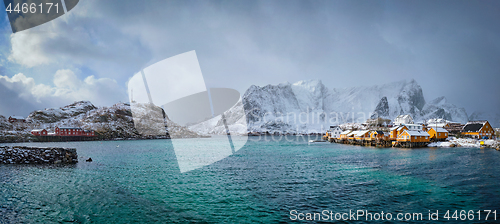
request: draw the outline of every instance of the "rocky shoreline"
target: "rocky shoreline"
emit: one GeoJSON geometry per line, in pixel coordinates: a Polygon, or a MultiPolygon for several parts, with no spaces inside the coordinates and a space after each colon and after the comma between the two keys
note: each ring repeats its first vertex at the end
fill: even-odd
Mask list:
{"type": "Polygon", "coordinates": [[[77,149],[71,148],[40,147],[13,146],[0,146],[0,163],[7,164],[74,164],[78,162],[78,158],[76,150],[77,149]]]}

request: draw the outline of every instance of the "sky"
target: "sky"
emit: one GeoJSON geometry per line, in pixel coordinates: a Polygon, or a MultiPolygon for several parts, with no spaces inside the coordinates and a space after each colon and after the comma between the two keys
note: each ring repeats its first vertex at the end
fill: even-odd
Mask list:
{"type": "Polygon", "coordinates": [[[109,106],[118,102],[128,102],[127,81],[140,70],[166,58],[190,51],[195,50],[207,88],[233,88],[243,94],[248,87],[312,79],[320,79],[329,89],[380,84],[414,78],[420,85],[428,102],[437,97],[446,96],[449,102],[466,109],[469,115],[477,110],[498,112],[500,108],[500,41],[500,1],[294,1],[172,1],[82,0],[67,14],[42,25],[13,34],[5,11],[0,10],[0,94],[0,114],[5,116],[16,115],[27,116],[31,111],[51,107],[59,107],[81,100],[89,100],[97,106],[109,106]]]}

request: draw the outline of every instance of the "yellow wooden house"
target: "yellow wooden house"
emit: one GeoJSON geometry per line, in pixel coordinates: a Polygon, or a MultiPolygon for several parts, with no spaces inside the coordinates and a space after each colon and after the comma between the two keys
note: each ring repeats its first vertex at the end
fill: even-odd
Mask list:
{"type": "Polygon", "coordinates": [[[464,126],[462,130],[462,134],[468,136],[476,138],[482,139],[486,138],[491,139],[494,135],[495,134],[494,130],[491,126],[488,121],[470,121],[464,126]]]}
{"type": "Polygon", "coordinates": [[[427,132],[430,136],[431,139],[438,140],[443,140],[447,138],[448,138],[448,134],[449,134],[447,130],[443,128],[437,127],[429,127],[428,131],[427,132]]]}
{"type": "Polygon", "coordinates": [[[406,130],[407,130],[409,129],[405,126],[397,126],[390,129],[390,139],[392,140],[396,140],[401,133],[406,130]]]}
{"type": "Polygon", "coordinates": [[[387,136],[381,131],[376,131],[374,130],[370,132],[370,139],[373,140],[387,140],[387,136]]]}
{"type": "Polygon", "coordinates": [[[370,131],[368,130],[364,130],[362,131],[358,131],[356,135],[354,136],[356,140],[362,140],[366,139],[370,137],[370,131]]]}
{"type": "Polygon", "coordinates": [[[400,142],[429,142],[430,140],[430,136],[427,132],[423,131],[416,131],[404,130],[399,136],[398,134],[397,141],[400,142]]]}
{"type": "Polygon", "coordinates": [[[341,133],[339,138],[342,139],[347,139],[347,135],[348,135],[353,131],[351,130],[347,130],[341,133]]]}

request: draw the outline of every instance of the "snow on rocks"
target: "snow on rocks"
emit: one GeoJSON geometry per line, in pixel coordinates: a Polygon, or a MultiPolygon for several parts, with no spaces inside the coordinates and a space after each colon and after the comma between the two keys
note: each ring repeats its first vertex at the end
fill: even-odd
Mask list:
{"type": "Polygon", "coordinates": [[[78,158],[77,154],[76,149],[72,148],[48,148],[40,147],[12,146],[0,146],[0,163],[9,164],[73,164],[78,162],[78,158]]]}

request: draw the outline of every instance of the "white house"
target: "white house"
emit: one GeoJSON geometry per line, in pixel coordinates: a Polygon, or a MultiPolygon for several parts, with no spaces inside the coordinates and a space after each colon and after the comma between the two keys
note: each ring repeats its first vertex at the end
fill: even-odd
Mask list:
{"type": "Polygon", "coordinates": [[[399,115],[395,118],[394,123],[396,125],[408,124],[412,124],[414,123],[413,121],[413,117],[412,119],[411,115],[399,115]]]}
{"type": "Polygon", "coordinates": [[[330,126],[330,128],[327,132],[331,138],[339,138],[341,133],[344,131],[339,127],[337,126],[330,126]]]}
{"type": "Polygon", "coordinates": [[[423,126],[418,124],[404,124],[404,126],[405,126],[411,131],[421,131],[423,130],[423,126]]]}

